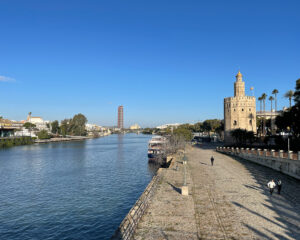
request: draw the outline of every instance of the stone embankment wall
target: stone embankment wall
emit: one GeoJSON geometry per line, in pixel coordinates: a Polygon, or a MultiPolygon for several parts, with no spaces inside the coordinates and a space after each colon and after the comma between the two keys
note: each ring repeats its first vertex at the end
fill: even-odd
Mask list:
{"type": "Polygon", "coordinates": [[[161,177],[162,172],[160,167],[157,172],[157,175],[154,176],[151,181],[148,185],[145,190],[140,197],[136,202],[127,215],[123,220],[111,239],[119,239],[126,240],[131,239],[134,233],[139,221],[143,215],[148,206],[152,196],[153,196],[156,187],[158,182],[161,177]]]}
{"type": "Polygon", "coordinates": [[[246,149],[242,148],[224,147],[216,147],[216,151],[230,155],[237,156],[244,159],[266,166],[286,174],[295,178],[300,179],[300,150],[297,154],[291,151],[285,152],[282,150],[278,151],[265,149],[246,148],[246,149]]]}

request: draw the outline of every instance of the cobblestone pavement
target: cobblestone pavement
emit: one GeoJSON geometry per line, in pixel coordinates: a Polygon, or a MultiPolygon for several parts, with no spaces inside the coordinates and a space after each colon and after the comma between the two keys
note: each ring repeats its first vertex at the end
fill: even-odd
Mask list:
{"type": "Polygon", "coordinates": [[[201,148],[195,147],[187,151],[188,160],[187,175],[187,182],[190,192],[189,196],[180,196],[180,188],[183,182],[183,166],[179,158],[169,169],[164,169],[162,179],[148,209],[139,224],[134,239],[280,239],[284,240],[291,239],[300,239],[300,181],[273,170],[242,159],[235,159],[230,156],[215,152],[211,145],[205,145],[201,148]],[[281,179],[283,183],[281,196],[275,191],[271,197],[267,188],[267,182],[271,179],[281,179]],[[211,166],[210,158],[213,154],[215,161],[214,166],[211,166]],[[178,171],[174,170],[178,164],[178,171]]]}

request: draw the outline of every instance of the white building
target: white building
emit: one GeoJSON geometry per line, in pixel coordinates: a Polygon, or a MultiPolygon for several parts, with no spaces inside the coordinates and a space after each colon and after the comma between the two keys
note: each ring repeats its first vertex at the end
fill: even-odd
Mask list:
{"type": "Polygon", "coordinates": [[[50,121],[44,121],[43,118],[39,117],[32,117],[30,113],[27,118],[27,121],[25,122],[29,122],[35,125],[36,125],[36,127],[39,131],[41,130],[45,130],[49,131],[49,129],[47,125],[48,123],[50,126],[50,121]]]}
{"type": "Polygon", "coordinates": [[[165,129],[169,127],[173,127],[176,128],[180,125],[182,124],[178,123],[173,123],[171,124],[166,124],[159,126],[158,126],[155,128],[161,129],[165,129]]]}

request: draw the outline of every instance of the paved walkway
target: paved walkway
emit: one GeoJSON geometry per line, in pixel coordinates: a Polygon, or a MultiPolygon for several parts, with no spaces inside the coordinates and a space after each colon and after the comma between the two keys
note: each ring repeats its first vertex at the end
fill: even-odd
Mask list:
{"type": "Polygon", "coordinates": [[[183,166],[179,158],[169,169],[164,169],[159,186],[148,209],[139,224],[133,239],[243,239],[300,239],[300,181],[294,179],[268,168],[243,160],[239,160],[216,152],[210,148],[211,144],[200,148],[195,147],[187,151],[188,160],[187,175],[187,182],[190,192],[190,196],[181,196],[180,191],[183,181],[183,166]],[[276,179],[280,178],[283,183],[282,194],[278,195],[275,191],[271,197],[266,186],[268,181],[272,178],[276,179]],[[212,154],[215,158],[215,165],[211,167],[210,160],[212,154]],[[178,164],[178,171],[175,170],[178,164]]]}

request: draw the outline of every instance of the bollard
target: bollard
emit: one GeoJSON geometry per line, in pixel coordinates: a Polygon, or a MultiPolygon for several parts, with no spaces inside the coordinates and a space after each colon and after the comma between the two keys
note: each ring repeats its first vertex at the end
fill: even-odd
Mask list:
{"type": "Polygon", "coordinates": [[[255,155],[255,148],[252,148],[251,150],[251,154],[255,155]]]}
{"type": "Polygon", "coordinates": [[[264,155],[266,158],[267,154],[267,149],[264,149],[264,155]]]}
{"type": "Polygon", "coordinates": [[[236,153],[239,153],[239,148],[236,148],[236,153]]]}
{"type": "Polygon", "coordinates": [[[246,154],[249,154],[249,148],[246,148],[246,154]]]}
{"type": "Polygon", "coordinates": [[[293,151],[288,151],[288,159],[292,160],[293,158],[293,151]]]}
{"type": "Polygon", "coordinates": [[[298,160],[300,160],[300,151],[298,151],[298,160]]]}
{"type": "Polygon", "coordinates": [[[279,152],[279,157],[282,158],[283,158],[283,152],[285,151],[281,150],[279,152]]]}
{"type": "Polygon", "coordinates": [[[271,149],[271,156],[274,157],[275,157],[275,150],[273,149],[271,149]]]}
{"type": "Polygon", "coordinates": [[[260,153],[261,149],[257,149],[257,155],[260,156],[260,153]]]}

